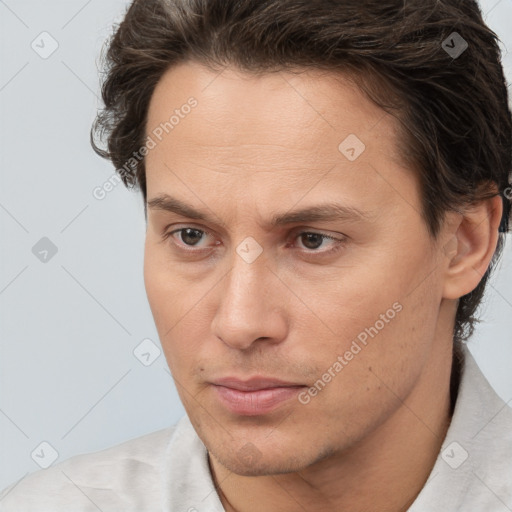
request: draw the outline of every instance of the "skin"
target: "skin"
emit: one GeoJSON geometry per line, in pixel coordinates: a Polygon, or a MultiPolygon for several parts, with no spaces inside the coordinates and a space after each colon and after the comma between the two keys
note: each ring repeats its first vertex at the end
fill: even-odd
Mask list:
{"type": "Polygon", "coordinates": [[[502,205],[499,196],[460,213],[449,213],[436,241],[430,237],[421,213],[417,176],[398,157],[397,121],[376,107],[344,75],[314,70],[252,75],[228,67],[218,74],[192,61],[170,68],[159,81],[151,100],[147,122],[148,134],[193,95],[199,104],[146,156],[148,201],[166,193],[208,216],[206,220],[148,207],[144,270],[147,295],[165,355],[187,414],[208,450],[210,468],[225,510],[282,512],[302,510],[406,511],[426,482],[439,451],[450,419],[451,336],[458,298],[474,289],[488,266],[496,246],[502,205]],[[312,387],[350,347],[357,335],[375,324],[397,302],[402,308],[306,405],[294,397],[267,414],[244,416],[229,412],[219,400],[211,381],[221,377],[267,376],[312,387]],[[312,220],[271,227],[269,221],[274,215],[325,203],[334,202],[364,211],[365,219],[312,220]],[[357,159],[350,162],[337,147],[351,133],[367,146],[357,159]],[[248,236],[256,239],[263,252],[250,264],[235,251],[248,236]],[[338,238],[341,242],[319,236],[310,238],[299,233],[310,232],[338,238]],[[177,232],[165,237],[165,233],[189,227],[202,232],[177,232]]]}

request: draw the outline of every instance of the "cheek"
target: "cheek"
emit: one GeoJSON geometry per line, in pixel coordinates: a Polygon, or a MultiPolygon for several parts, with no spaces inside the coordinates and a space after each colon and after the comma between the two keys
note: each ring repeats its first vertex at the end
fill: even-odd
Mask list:
{"type": "Polygon", "coordinates": [[[307,406],[311,417],[324,417],[325,429],[333,434],[333,443],[337,438],[338,426],[341,425],[347,438],[355,439],[376,426],[381,421],[392,414],[408,396],[418,381],[427,362],[432,341],[432,333],[435,329],[435,313],[423,314],[418,319],[416,305],[421,302],[421,294],[399,302],[401,308],[392,309],[396,313],[386,316],[388,323],[372,314],[363,314],[368,321],[358,319],[356,324],[364,326],[352,330],[355,335],[348,335],[339,340],[334,350],[326,344],[310,349],[308,362],[319,370],[313,386],[317,390],[307,406]]]}
{"type": "Polygon", "coordinates": [[[436,293],[436,277],[432,275],[411,292],[409,288],[400,295],[400,290],[386,296],[379,307],[378,303],[373,305],[372,309],[363,314],[364,322],[358,321],[358,328],[352,331],[352,335],[344,338],[338,353],[344,357],[343,379],[339,380],[340,386],[331,398],[335,401],[348,394],[362,411],[376,407],[391,407],[398,404],[397,398],[404,399],[420,377],[434,343],[439,309],[439,300],[436,293]]]}
{"type": "Polygon", "coordinates": [[[162,342],[162,331],[164,328],[164,318],[168,330],[172,325],[172,319],[168,316],[173,310],[172,306],[174,299],[168,277],[162,267],[162,262],[160,262],[156,251],[148,246],[148,242],[146,242],[144,261],[144,281],[146,293],[152,314],[162,342]]]}
{"type": "Polygon", "coordinates": [[[205,305],[207,301],[207,292],[210,287],[201,282],[194,284],[180,277],[180,273],[174,268],[166,258],[163,249],[146,240],[144,259],[144,280],[147,297],[165,356],[173,375],[178,376],[179,372],[184,373],[189,366],[187,362],[195,358],[201,346],[201,341],[207,338],[205,305]]]}
{"type": "MultiPolygon", "coordinates": [[[[344,376],[337,381],[344,381],[342,393],[345,397],[348,391],[364,401],[368,399],[365,395],[367,387],[372,389],[381,385],[377,376],[384,378],[399,392],[403,392],[420,373],[434,339],[442,291],[440,275],[431,269],[436,267],[425,250],[410,251],[407,260],[403,262],[395,250],[355,265],[346,272],[341,272],[323,288],[323,294],[317,288],[309,297],[321,321],[316,320],[314,325],[319,328],[311,338],[315,339],[305,352],[310,352],[310,359],[322,373],[329,372],[344,376]],[[370,366],[375,374],[369,371],[370,366]]],[[[340,396],[333,396],[333,400],[338,400],[340,396]]]]}
{"type": "Polygon", "coordinates": [[[164,246],[151,240],[148,235],[145,246],[144,259],[144,282],[149,304],[158,328],[168,330],[182,318],[191,307],[193,287],[184,282],[180,277],[180,272],[170,260],[164,246]]]}
{"type": "Polygon", "coordinates": [[[290,287],[301,300],[291,301],[296,306],[291,310],[296,328],[302,328],[304,333],[315,333],[315,337],[330,341],[318,347],[330,353],[342,353],[349,348],[352,340],[358,338],[363,341],[378,330],[379,337],[393,325],[401,321],[403,303],[407,301],[407,280],[402,274],[386,265],[383,260],[368,262],[341,269],[327,277],[316,280],[302,280],[289,281],[290,287]]]}

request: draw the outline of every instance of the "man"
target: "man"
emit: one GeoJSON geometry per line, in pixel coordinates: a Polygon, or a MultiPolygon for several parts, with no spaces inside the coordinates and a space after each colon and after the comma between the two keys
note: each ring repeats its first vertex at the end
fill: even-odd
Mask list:
{"type": "Polygon", "coordinates": [[[103,94],[105,106],[93,130],[108,137],[107,150],[95,149],[114,162],[126,185],[141,188],[147,220],[144,273],[147,294],[165,355],[187,414],[177,425],[96,453],[74,457],[3,490],[2,511],[199,511],[278,512],[347,510],[353,512],[512,511],[512,412],[488,384],[463,342],[469,339],[488,276],[500,253],[510,217],[512,122],[495,35],[484,25],[476,2],[451,0],[368,1],[298,0],[135,0],[110,43],[103,94]]]}

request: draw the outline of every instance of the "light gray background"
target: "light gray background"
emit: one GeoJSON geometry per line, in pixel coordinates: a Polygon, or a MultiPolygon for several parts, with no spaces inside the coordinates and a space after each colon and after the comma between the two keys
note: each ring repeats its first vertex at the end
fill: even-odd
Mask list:
{"type": "MultiPolygon", "coordinates": [[[[98,450],[170,425],[184,414],[162,353],[150,366],[144,366],[132,352],[145,338],[160,344],[145,294],[143,275],[144,214],[141,196],[120,184],[101,201],[94,198],[91,191],[111,178],[114,168],[95,155],[89,145],[89,130],[99,104],[99,81],[97,64],[103,40],[111,33],[111,24],[121,20],[127,0],[0,0],[1,65],[0,70],[0,240],[1,246],[0,297],[0,489],[40,468],[30,455],[45,440],[59,453],[56,463],[76,454],[98,450]],[[43,237],[49,238],[59,251],[44,264],[31,251],[43,237]],[[47,31],[60,47],[45,60],[30,46],[35,41],[44,52],[51,48],[47,38],[42,48],[41,33],[47,31]]],[[[469,346],[486,376],[504,401],[512,400],[512,254],[510,237],[499,273],[492,280],[482,312],[485,318],[469,346]]],[[[512,78],[512,0],[482,0],[487,23],[500,35],[509,84],[512,78]]]]}

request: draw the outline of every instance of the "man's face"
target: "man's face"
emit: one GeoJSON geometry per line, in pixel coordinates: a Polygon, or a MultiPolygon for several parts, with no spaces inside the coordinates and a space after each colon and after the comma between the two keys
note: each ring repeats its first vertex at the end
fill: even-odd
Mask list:
{"type": "Polygon", "coordinates": [[[167,71],[156,87],[149,109],[147,132],[157,143],[146,157],[148,203],[164,193],[201,214],[200,218],[183,211],[179,213],[149,207],[144,270],[148,298],[166,358],[189,418],[209,451],[227,468],[239,474],[253,475],[295,471],[352,447],[384,424],[419,384],[435,343],[443,291],[439,262],[443,251],[430,239],[420,213],[419,187],[413,171],[402,166],[397,156],[397,121],[376,107],[340,75],[310,71],[296,75],[284,72],[254,76],[227,69],[219,76],[195,63],[184,63],[167,71]],[[176,115],[164,134],[159,142],[151,132],[176,115]],[[197,102],[193,108],[183,107],[192,96],[197,102]],[[314,208],[317,215],[293,213],[314,208]]]}

